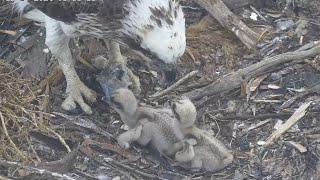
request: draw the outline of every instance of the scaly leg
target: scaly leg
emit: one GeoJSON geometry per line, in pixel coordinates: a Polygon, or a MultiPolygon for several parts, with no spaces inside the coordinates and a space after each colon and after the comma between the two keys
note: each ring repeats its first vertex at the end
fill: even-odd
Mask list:
{"type": "Polygon", "coordinates": [[[111,66],[118,65],[120,64],[125,66],[125,70],[127,71],[128,75],[132,82],[131,86],[133,91],[136,95],[140,93],[141,89],[140,88],[141,85],[140,84],[139,78],[135,75],[133,73],[130,69],[126,67],[126,62],[121,53],[119,44],[113,41],[107,40],[105,41],[108,47],[109,52],[108,57],[108,61],[107,63],[103,62],[98,62],[104,59],[103,58],[95,59],[96,62],[93,63],[97,65],[95,66],[100,69],[101,68],[105,69],[111,66]]]}
{"type": "Polygon", "coordinates": [[[69,48],[69,42],[70,38],[65,35],[58,21],[55,20],[48,17],[46,17],[46,44],[50,50],[53,56],[58,59],[59,65],[62,70],[67,82],[67,86],[66,91],[67,97],[64,101],[61,106],[64,110],[68,111],[72,110],[76,108],[76,103],[78,103],[82,109],[86,114],[92,114],[92,110],[84,101],[82,96],[84,96],[88,103],[92,103],[96,101],[96,96],[95,92],[90,89],[83,84],[77,74],[74,66],[75,62],[72,56],[71,52],[69,48]]]}

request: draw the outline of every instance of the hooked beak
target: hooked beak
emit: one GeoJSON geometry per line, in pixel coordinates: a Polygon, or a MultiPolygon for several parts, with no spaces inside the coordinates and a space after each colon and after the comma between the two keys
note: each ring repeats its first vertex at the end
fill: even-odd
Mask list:
{"type": "Polygon", "coordinates": [[[164,83],[165,84],[167,82],[171,82],[175,80],[177,75],[177,65],[174,63],[168,64],[170,63],[165,63],[165,62],[159,59],[152,59],[146,56],[142,53],[140,51],[134,50],[133,51],[144,60],[149,63],[154,65],[158,68],[160,72],[159,72],[161,77],[160,78],[160,83],[164,83]]]}
{"type": "Polygon", "coordinates": [[[176,64],[172,64],[164,63],[164,62],[160,60],[156,60],[154,63],[155,66],[159,68],[161,77],[160,80],[161,83],[171,82],[175,80],[176,80],[177,74],[177,68],[176,64]]]}

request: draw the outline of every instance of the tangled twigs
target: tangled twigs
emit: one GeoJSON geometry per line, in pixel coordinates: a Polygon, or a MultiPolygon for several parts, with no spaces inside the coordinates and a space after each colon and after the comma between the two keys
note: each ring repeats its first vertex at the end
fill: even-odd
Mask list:
{"type": "Polygon", "coordinates": [[[191,72],[182,78],[172,85],[166,89],[160,92],[156,93],[155,94],[150,96],[150,98],[157,98],[162,96],[172,91],[176,88],[190,79],[196,75],[198,71],[193,71],[191,72]]]}
{"type": "Polygon", "coordinates": [[[32,173],[40,174],[41,175],[47,175],[52,177],[61,178],[68,180],[73,180],[75,179],[67,175],[49,171],[44,169],[37,168],[30,166],[26,165],[16,162],[1,160],[0,159],[0,164],[1,166],[12,167],[17,167],[25,169],[32,173]]]}
{"type": "MultiPolygon", "coordinates": [[[[151,174],[141,171],[133,167],[130,167],[126,165],[114,160],[110,158],[105,158],[104,160],[108,163],[118,166],[124,169],[126,169],[126,171],[130,171],[131,172],[147,178],[150,179],[157,179],[162,180],[166,180],[168,179],[164,178],[151,174]]],[[[97,160],[99,163],[104,164],[103,162],[97,160]]]]}
{"type": "Polygon", "coordinates": [[[6,124],[2,113],[1,112],[0,110],[0,117],[3,131],[10,144],[15,150],[21,158],[25,160],[27,159],[25,155],[23,154],[12,140],[10,136],[6,127],[6,124]]]}
{"type": "Polygon", "coordinates": [[[259,36],[256,32],[251,29],[243,22],[229,10],[229,8],[224,4],[222,0],[192,0],[194,1],[206,10],[225,27],[230,31],[234,33],[247,47],[249,49],[253,49],[258,41],[259,36]]]}
{"type": "Polygon", "coordinates": [[[224,92],[232,90],[241,86],[242,83],[260,74],[262,74],[267,70],[273,67],[275,67],[285,63],[294,62],[298,62],[306,58],[318,55],[320,54],[320,44],[311,49],[284,53],[272,57],[268,57],[261,61],[257,63],[247,67],[243,69],[240,69],[235,72],[230,73],[223,77],[218,79],[214,82],[209,85],[202,88],[196,89],[190,92],[183,94],[191,99],[199,99],[206,96],[210,96],[218,94],[224,92]]]}
{"type": "Polygon", "coordinates": [[[0,61],[0,137],[2,137],[0,144],[0,158],[26,162],[34,162],[39,160],[35,151],[31,146],[29,131],[37,131],[46,134],[53,134],[58,137],[62,142],[64,142],[62,138],[58,133],[51,130],[49,120],[52,115],[44,112],[46,110],[40,105],[48,106],[45,102],[48,98],[42,94],[35,94],[32,89],[36,86],[34,81],[18,78],[18,69],[4,61],[0,61]]]}

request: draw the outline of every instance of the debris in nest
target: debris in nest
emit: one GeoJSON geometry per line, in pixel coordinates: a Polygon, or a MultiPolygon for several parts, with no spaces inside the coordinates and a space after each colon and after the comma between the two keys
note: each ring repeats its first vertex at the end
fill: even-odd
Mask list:
{"type": "Polygon", "coordinates": [[[295,25],[293,20],[290,18],[282,18],[280,19],[279,19],[275,21],[276,23],[277,32],[278,31],[284,31],[294,26],[295,25]]]}
{"type": "Polygon", "coordinates": [[[304,116],[306,112],[306,109],[310,106],[312,102],[308,102],[303,104],[302,104],[288,120],[283,124],[274,132],[267,138],[265,146],[268,146],[274,143],[275,140],[279,138],[282,134],[289,130],[292,126],[304,116]]]}
{"type": "MultiPolygon", "coordinates": [[[[300,1],[278,0],[224,0],[220,1],[204,0],[191,1],[181,0],[185,14],[187,26],[187,49],[178,65],[179,77],[185,77],[189,72],[197,71],[196,75],[181,84],[174,83],[166,87],[159,87],[156,70],[140,61],[141,57],[136,55],[126,48],[121,48],[123,55],[127,57],[129,67],[138,75],[142,83],[141,104],[153,106],[161,106],[174,96],[191,95],[199,110],[198,121],[199,127],[209,130],[236,152],[234,163],[228,168],[214,174],[205,172],[199,173],[191,173],[169,163],[154,161],[149,149],[134,144],[130,150],[125,151],[119,147],[112,137],[116,137],[121,129],[127,130],[122,124],[118,115],[113,113],[107,104],[100,100],[92,105],[94,115],[68,114],[60,108],[66,86],[65,79],[56,61],[44,43],[45,33],[39,31],[35,23],[11,13],[10,3],[0,3],[0,33],[0,57],[7,65],[9,70],[0,69],[0,118],[0,151],[0,157],[9,164],[0,162],[1,170],[0,179],[60,179],[72,178],[77,179],[191,179],[319,179],[319,149],[317,145],[320,134],[318,115],[320,110],[319,86],[320,68],[318,39],[320,35],[318,11],[320,6],[318,0],[300,1]],[[68,157],[67,152],[74,150],[74,143],[80,143],[80,153],[75,153],[72,166],[59,162],[68,157]],[[297,113],[295,109],[304,102],[314,102],[305,115],[297,113]],[[222,2],[231,10],[223,13],[225,8],[222,2]],[[68,171],[73,165],[74,169],[71,175],[68,171]],[[279,145],[269,146],[279,140],[279,145]],[[3,106],[11,108],[4,112],[3,106]],[[9,107],[8,102],[16,104],[9,107]],[[53,116],[51,112],[59,113],[53,116]],[[295,117],[294,122],[288,122],[295,117]],[[150,97],[157,94],[157,98],[150,97]],[[40,166],[49,162],[47,166],[40,166]],[[29,75],[33,77],[31,82],[29,75]]],[[[100,85],[91,81],[98,72],[91,59],[101,56],[106,57],[108,49],[103,41],[89,37],[76,38],[76,47],[70,47],[74,53],[81,80],[95,88],[100,85]]]]}
{"type": "Polygon", "coordinates": [[[298,50],[294,52],[289,52],[272,57],[264,59],[264,60],[251,66],[241,69],[236,72],[231,73],[223,78],[205,87],[198,89],[192,91],[184,94],[186,96],[192,99],[197,99],[209,95],[213,95],[221,92],[230,90],[240,86],[241,82],[257,74],[262,73],[269,68],[285,63],[295,61],[299,61],[302,59],[318,55],[320,52],[320,46],[318,45],[311,49],[303,51],[298,50]]]}
{"type": "Polygon", "coordinates": [[[264,124],[268,123],[273,119],[267,119],[265,120],[264,120],[256,124],[251,125],[248,129],[247,127],[247,130],[244,131],[249,131],[257,128],[264,125],[264,124]]]}
{"type": "Polygon", "coordinates": [[[283,109],[287,108],[293,104],[296,100],[305,96],[311,93],[316,93],[320,92],[320,82],[318,83],[317,83],[312,86],[303,92],[296,95],[292,97],[283,103],[279,108],[279,109],[283,109]]]}
{"type": "Polygon", "coordinates": [[[0,33],[9,34],[7,35],[15,36],[17,33],[14,31],[8,30],[4,30],[0,29],[0,33]]]}
{"type": "Polygon", "coordinates": [[[198,72],[199,71],[192,71],[181,79],[179,80],[175,83],[166,89],[162,91],[150,96],[150,98],[155,98],[160,97],[170,92],[180,85],[186,82],[190,79],[194,77],[198,72]]]}
{"type": "Polygon", "coordinates": [[[25,171],[18,171],[19,174],[23,176],[27,176],[31,174],[32,173],[38,174],[40,176],[45,175],[43,176],[47,176],[47,178],[53,178],[51,177],[58,178],[62,178],[68,180],[75,180],[75,179],[65,174],[61,174],[56,172],[51,172],[51,171],[40,168],[35,168],[37,167],[25,165],[21,163],[10,161],[0,160],[0,165],[7,167],[9,167],[22,168],[27,170],[27,172],[25,171]]]}
{"type": "Polygon", "coordinates": [[[87,119],[80,117],[68,116],[68,115],[57,112],[53,112],[53,114],[60,116],[66,119],[68,122],[81,127],[87,128],[94,131],[95,132],[109,138],[113,138],[113,135],[105,131],[100,128],[95,124],[93,123],[88,119],[87,119]]]}
{"type": "Polygon", "coordinates": [[[193,0],[209,12],[214,17],[224,26],[229,30],[235,34],[247,47],[248,49],[252,49],[258,41],[258,39],[259,35],[240,20],[229,10],[221,0],[212,1],[208,0],[193,0]]]}
{"type": "Polygon", "coordinates": [[[90,145],[92,146],[94,145],[99,147],[105,150],[109,150],[114,152],[125,157],[126,158],[132,160],[135,158],[127,152],[120,148],[111,144],[107,143],[101,143],[88,139],[87,139],[81,144],[80,149],[80,150],[88,156],[91,157],[95,154],[91,148],[90,145]]]}
{"type": "Polygon", "coordinates": [[[53,134],[63,140],[61,136],[55,131],[51,130],[49,121],[52,115],[45,112],[45,108],[50,104],[45,103],[47,97],[36,93],[31,89],[35,89],[36,85],[34,81],[18,78],[17,68],[2,61],[0,63],[0,111],[1,127],[0,136],[4,138],[1,142],[0,158],[16,160],[24,162],[37,162],[39,159],[37,152],[32,149],[30,135],[31,131],[38,131],[47,134],[53,134]],[[24,149],[29,146],[31,146],[27,149],[24,149]]]}
{"type": "Polygon", "coordinates": [[[307,148],[298,143],[291,141],[286,141],[285,143],[297,149],[300,153],[304,153],[307,152],[307,148]]]}

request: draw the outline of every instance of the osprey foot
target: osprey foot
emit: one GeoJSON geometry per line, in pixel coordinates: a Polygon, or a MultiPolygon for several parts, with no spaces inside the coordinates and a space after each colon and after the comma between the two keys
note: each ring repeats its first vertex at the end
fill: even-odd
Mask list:
{"type": "Polygon", "coordinates": [[[66,91],[67,97],[64,101],[61,106],[64,110],[69,111],[73,110],[76,108],[76,104],[80,104],[79,105],[84,112],[89,115],[93,114],[92,113],[91,107],[85,103],[85,102],[83,98],[84,96],[87,101],[89,104],[96,102],[96,93],[83,84],[80,80],[75,80],[74,82],[67,85],[67,87],[66,91]]]}

